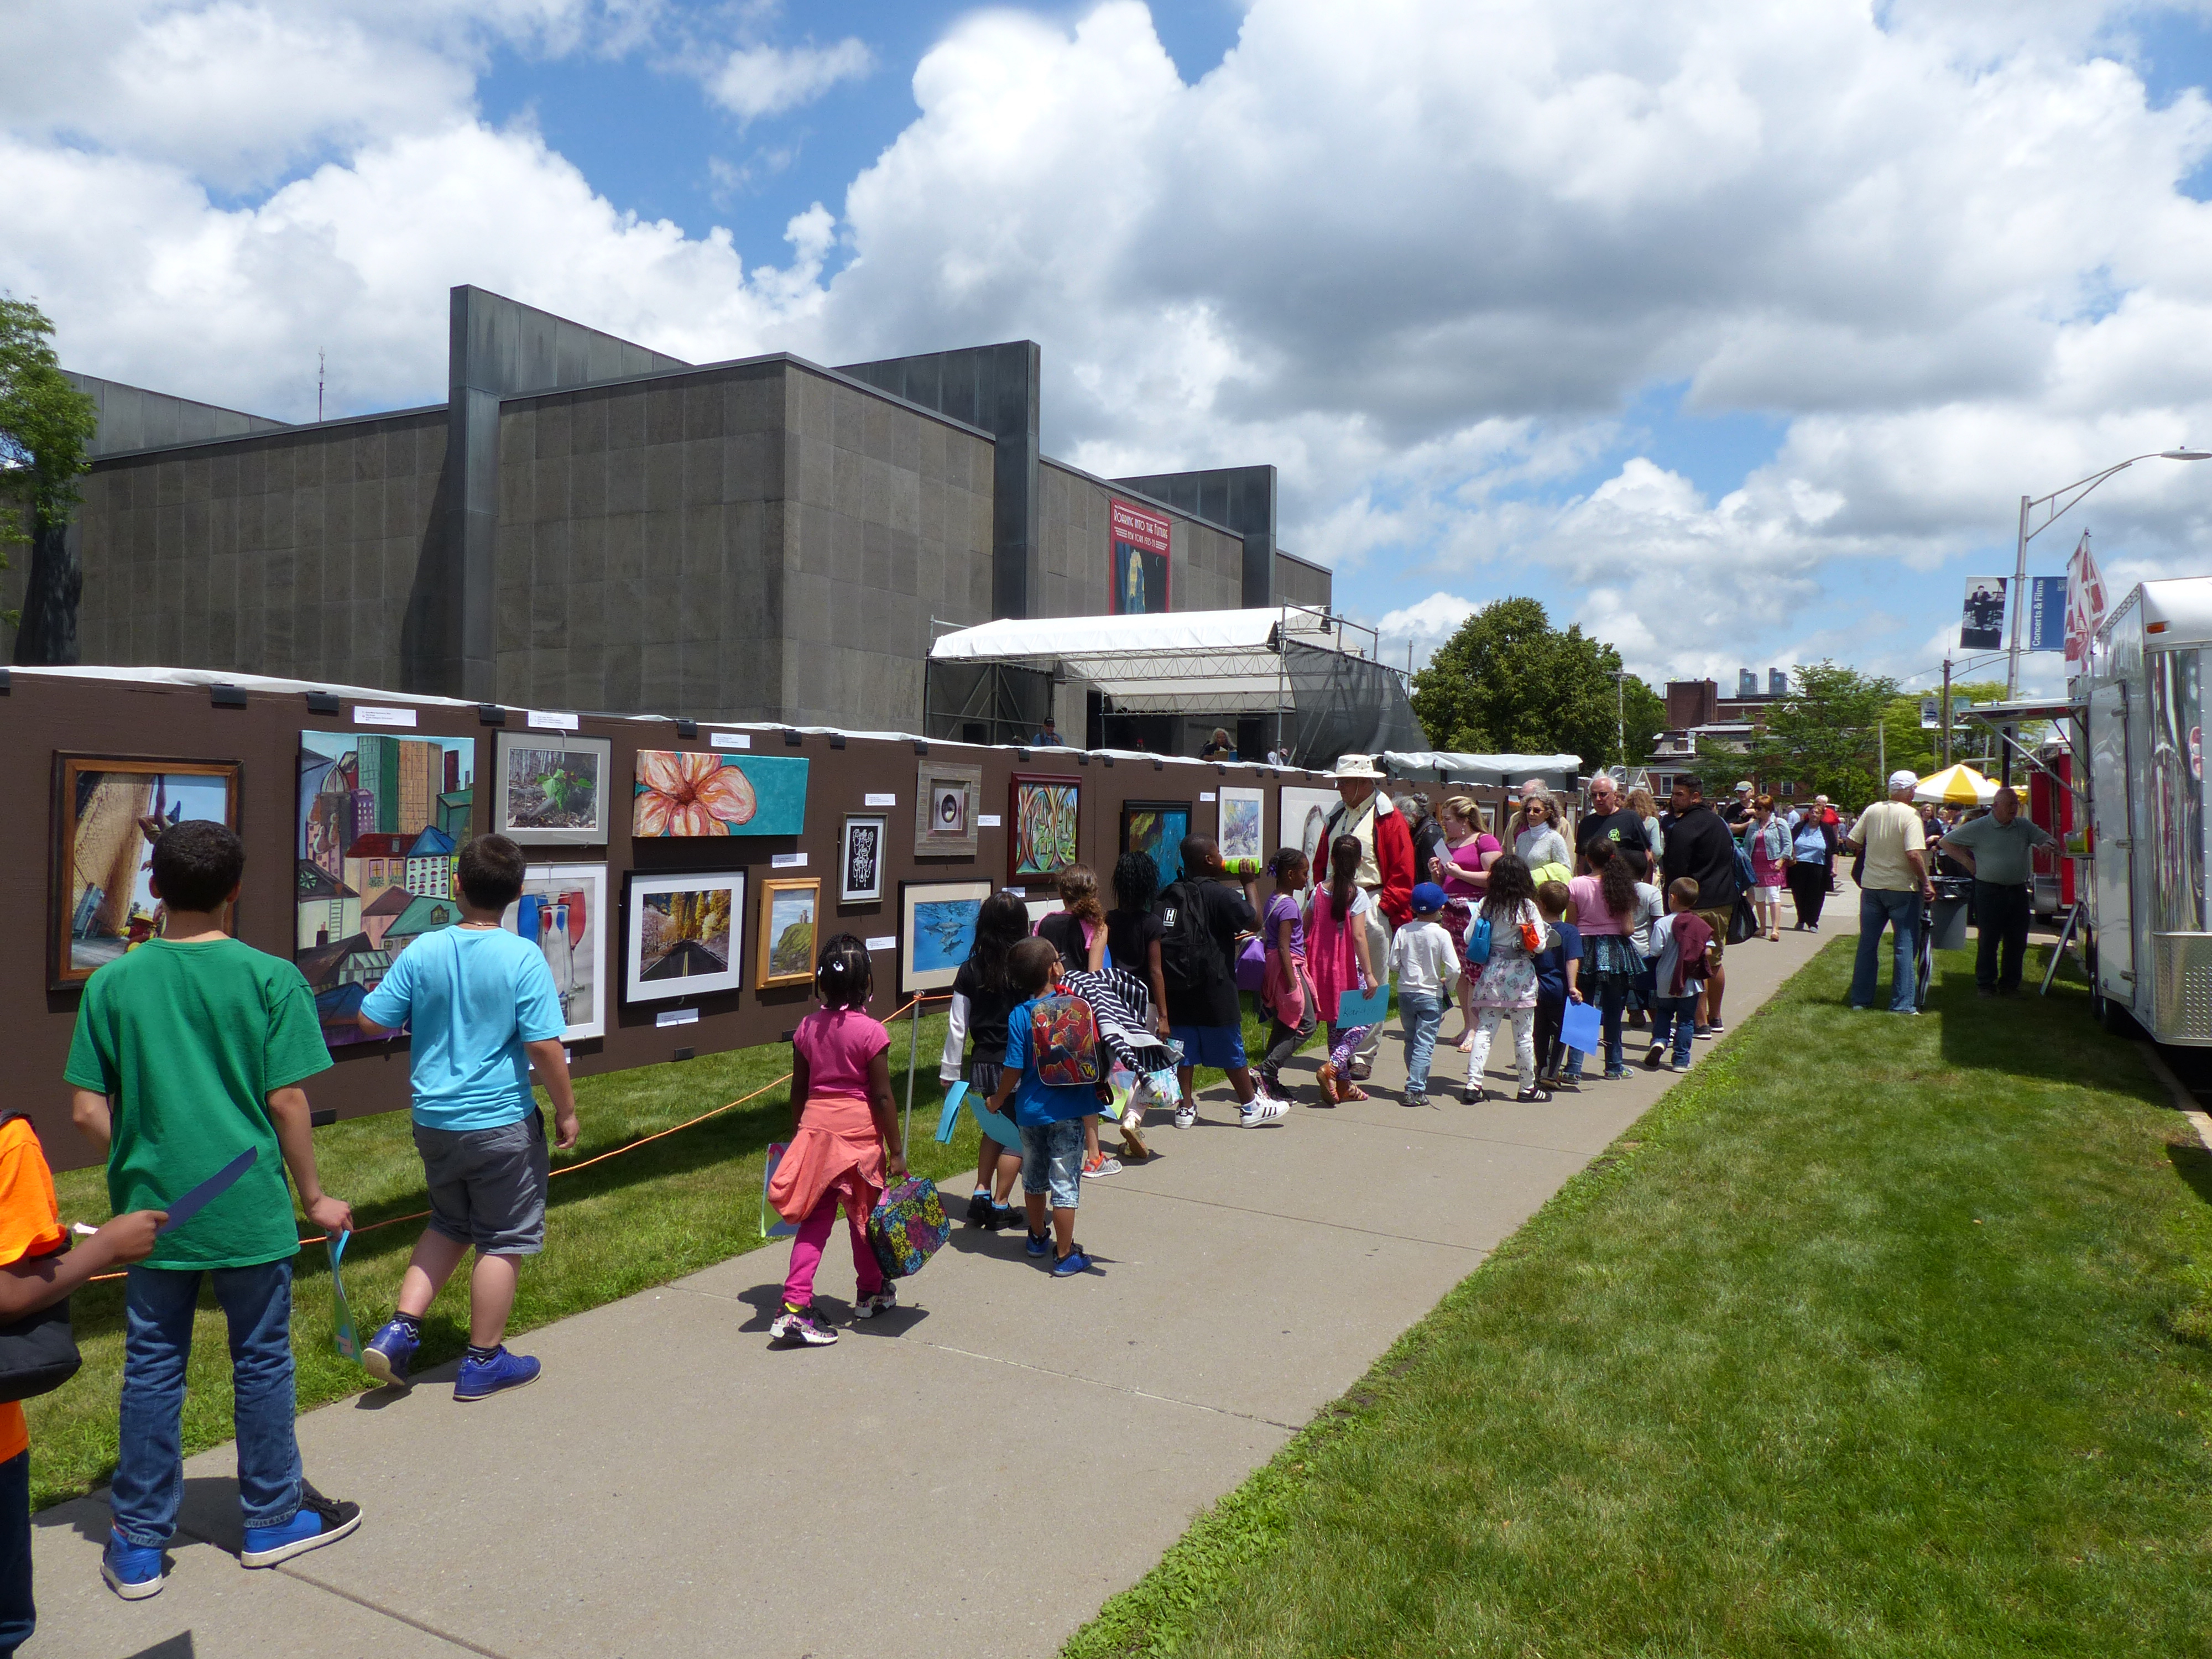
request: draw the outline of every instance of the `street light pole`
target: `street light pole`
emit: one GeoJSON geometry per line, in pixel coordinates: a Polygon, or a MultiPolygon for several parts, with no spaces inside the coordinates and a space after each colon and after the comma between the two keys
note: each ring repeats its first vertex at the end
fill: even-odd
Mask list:
{"type": "Polygon", "coordinates": [[[2014,585],[2008,599],[2011,608],[2011,626],[2008,657],[2007,701],[2017,696],[2022,632],[2027,608],[2027,544],[2105,481],[2143,459],[2161,459],[2186,461],[2212,459],[2212,451],[2194,450],[2179,444],[2166,452],[2154,452],[2131,458],[2042,497],[2021,497],[2014,585]],[[2049,507],[2042,523],[2031,529],[2029,524],[2034,507],[2049,507]]]}

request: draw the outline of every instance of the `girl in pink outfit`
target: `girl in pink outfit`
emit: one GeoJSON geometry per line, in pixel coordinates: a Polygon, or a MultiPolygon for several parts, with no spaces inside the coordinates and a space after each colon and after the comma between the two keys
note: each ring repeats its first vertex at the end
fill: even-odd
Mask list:
{"type": "Polygon", "coordinates": [[[853,1317],[863,1320],[896,1306],[896,1291],[880,1271],[866,1236],[866,1222],[889,1181],[907,1175],[888,1069],[889,1033],[866,1010],[872,993],[872,964],[861,940],[842,933],[824,945],[815,975],[816,994],[823,1006],[802,1018],[793,1037],[793,1136],[769,1187],[769,1201],[784,1219],[798,1225],[779,1316],[770,1328],[772,1343],[826,1346],[837,1338],[813,1310],[813,1281],[841,1202],[846,1212],[859,1288],[853,1317]]]}
{"type": "Polygon", "coordinates": [[[1458,1047],[1464,1053],[1473,1047],[1474,1018],[1471,1004],[1472,987],[1475,977],[1466,957],[1465,933],[1472,917],[1474,904],[1480,902],[1487,887],[1488,871],[1503,854],[1502,842],[1483,830],[1480,805],[1469,796],[1457,794],[1445,799],[1440,814],[1446,850],[1421,878],[1442,884],[1448,897],[1441,922],[1454,940],[1460,967],[1459,996],[1464,1026],[1458,1047]]]}
{"type": "Polygon", "coordinates": [[[1369,992],[1377,982],[1367,925],[1352,923],[1373,907],[1372,896],[1355,882],[1363,849],[1356,836],[1339,836],[1331,846],[1331,877],[1327,884],[1316,884],[1306,916],[1308,962],[1320,1013],[1328,1020],[1330,1049],[1318,1075],[1325,1104],[1347,1103],[1368,1098],[1350,1075],[1350,1063],[1369,1026],[1343,1027],[1339,1023],[1340,1001],[1347,992],[1369,992]]]}

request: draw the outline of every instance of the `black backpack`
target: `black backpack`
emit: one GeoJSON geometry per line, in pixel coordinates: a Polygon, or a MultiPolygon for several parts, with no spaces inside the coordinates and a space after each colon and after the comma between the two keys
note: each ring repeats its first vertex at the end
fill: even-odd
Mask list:
{"type": "Polygon", "coordinates": [[[1228,974],[1219,947],[1206,924],[1205,909],[1193,882],[1178,881],[1167,889],[1158,900],[1158,911],[1164,929],[1161,947],[1163,976],[1171,1002],[1191,1002],[1216,990],[1228,974]]]}

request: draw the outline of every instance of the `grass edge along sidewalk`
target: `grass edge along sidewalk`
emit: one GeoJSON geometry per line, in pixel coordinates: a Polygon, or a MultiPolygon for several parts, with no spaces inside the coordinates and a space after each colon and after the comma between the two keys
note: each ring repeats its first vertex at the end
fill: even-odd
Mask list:
{"type": "Polygon", "coordinates": [[[1066,1644],[1066,1659],[1166,1655],[1869,1655],[2206,1653],[2212,1620],[2212,1160],[2135,1049],[2094,1030],[2081,987],[2061,983],[2048,1001],[1977,1000],[1966,957],[1948,957],[1927,1018],[1851,1013],[1843,1005],[1852,942],[1832,943],[1246,1483],[1201,1515],[1157,1567],[1066,1644]]]}
{"type": "MultiPolygon", "coordinates": [[[[523,1267],[510,1339],[761,1248],[760,1202],[767,1146],[789,1138],[788,1045],[775,1042],[576,1079],[582,1137],[572,1153],[555,1157],[544,1252],[523,1267]],[[639,1143],[757,1091],[751,1102],[649,1144],[639,1143]],[[619,1152],[587,1170],[575,1166],[619,1152]]],[[[70,1305],[84,1368],[58,1391],[25,1402],[32,1441],[32,1504],[40,1509],[85,1494],[114,1469],[121,1367],[123,1285],[112,1281],[81,1288],[70,1305]]],[[[424,1209],[427,1200],[406,1109],[407,1054],[395,1047],[386,1063],[398,1109],[316,1129],[317,1159],[328,1189],[351,1203],[363,1228],[424,1209]]],[[[964,1112],[949,1145],[933,1139],[944,1096],[936,1077],[947,1023],[941,1011],[887,1021],[895,1100],[903,1108],[908,1037],[917,1048],[909,1167],[940,1182],[950,1210],[964,1204],[979,1140],[972,1117],[964,1112]]],[[[296,1256],[292,1328],[301,1412],[362,1393],[370,1380],[333,1350],[331,1281],[324,1246],[312,1244],[296,1256]]],[[[188,1373],[183,1431],[186,1457],[232,1438],[230,1369],[223,1322],[204,1284],[188,1373]]],[[[388,1314],[422,1222],[412,1219],[354,1235],[344,1253],[343,1280],[362,1340],[388,1314]]],[[[425,1322],[417,1372],[459,1358],[465,1346],[466,1273],[441,1294],[425,1322]]],[[[64,1220],[97,1223],[110,1216],[103,1168],[96,1165],[56,1176],[64,1220]]],[[[1265,1036],[1247,998],[1247,1045],[1265,1036]]],[[[1201,1090],[1220,1078],[1200,1068],[1201,1090]]]]}

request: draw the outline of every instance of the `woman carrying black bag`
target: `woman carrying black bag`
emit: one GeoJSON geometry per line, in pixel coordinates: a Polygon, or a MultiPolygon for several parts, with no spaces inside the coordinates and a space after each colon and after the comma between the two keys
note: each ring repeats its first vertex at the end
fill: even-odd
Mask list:
{"type": "Polygon", "coordinates": [[[21,1114],[0,1116],[0,1659],[12,1656],[34,1631],[28,1479],[28,1435],[21,1401],[52,1390],[75,1373],[80,1362],[68,1321],[67,1297],[94,1274],[150,1255],[166,1212],[140,1211],[117,1217],[72,1250],[59,1214],[52,1175],[35,1132],[21,1114]]]}

